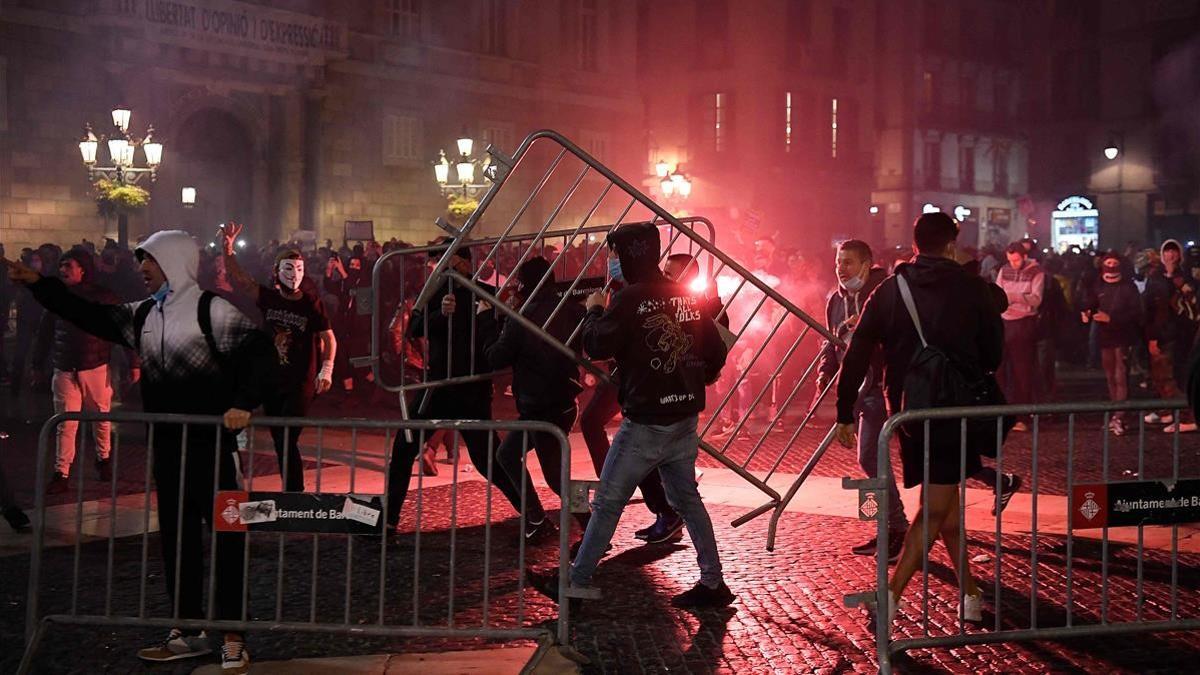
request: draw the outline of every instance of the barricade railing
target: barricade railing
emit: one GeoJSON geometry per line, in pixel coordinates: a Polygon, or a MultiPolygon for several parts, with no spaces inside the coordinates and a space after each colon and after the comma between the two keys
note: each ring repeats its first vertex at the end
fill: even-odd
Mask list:
{"type": "MultiPolygon", "coordinates": [[[[879,435],[877,477],[891,476],[891,440],[906,433],[922,457],[918,472],[926,485],[933,465],[943,461],[957,467],[957,538],[957,551],[944,551],[951,567],[981,572],[978,587],[991,613],[976,631],[959,610],[966,592],[961,574],[956,586],[931,573],[931,545],[920,554],[920,566],[900,603],[895,626],[887,620],[890,595],[888,571],[890,498],[887,478],[842,481],[847,489],[859,490],[860,518],[877,521],[876,589],[846,596],[847,606],[865,606],[873,617],[880,671],[889,674],[895,654],[914,649],[1134,633],[1200,629],[1200,613],[1193,609],[1200,594],[1193,582],[1184,587],[1190,595],[1181,598],[1180,579],[1194,579],[1200,566],[1200,555],[1190,554],[1181,562],[1179,524],[1200,519],[1200,469],[1191,453],[1187,467],[1181,465],[1180,419],[1190,411],[1185,400],[1147,400],[1139,401],[996,406],[907,411],[888,418],[879,435]],[[992,507],[994,526],[968,519],[967,456],[978,451],[983,458],[994,457],[995,481],[985,499],[971,502],[992,507]],[[1015,473],[1030,490],[1013,496],[1013,509],[1001,497],[1013,483],[1004,474],[1015,473]],[[1150,413],[1170,415],[1175,428],[1153,425],[1145,419],[1150,413]],[[1015,416],[1029,419],[1028,432],[1004,432],[1015,416]],[[1157,546],[1147,551],[1146,531],[1152,531],[1157,546]],[[1169,529],[1169,554],[1164,552],[1169,529]]],[[[921,511],[909,527],[929,533],[929,495],[922,489],[921,511]]],[[[897,565],[903,566],[911,553],[904,552],[897,565]]]]}
{"type": "MultiPolygon", "coordinates": [[[[550,423],[517,421],[395,421],[253,417],[246,449],[233,451],[220,417],[129,413],[71,413],[52,416],[42,427],[38,449],[35,516],[26,615],[26,645],[18,672],[27,673],[35,665],[39,643],[51,625],[201,629],[249,634],[284,631],[371,636],[395,636],[538,641],[544,647],[568,642],[569,605],[563,602],[556,617],[526,607],[526,565],[534,556],[567,569],[570,517],[565,486],[555,556],[526,550],[526,517],[530,487],[525,455],[521,462],[517,528],[492,521],[507,508],[493,506],[492,480],[505,470],[498,462],[496,431],[517,434],[551,436],[561,450],[560,486],[569,485],[571,448],[563,433],[550,423]],[[418,471],[401,513],[399,532],[389,526],[387,477],[391,468],[393,435],[404,431],[419,435],[423,449],[426,434],[445,432],[457,445],[459,434],[488,432],[485,496],[470,496],[455,456],[447,501],[439,499],[433,512],[424,472],[418,471]],[[113,433],[110,480],[94,479],[82,465],[71,474],[70,501],[52,508],[57,523],[66,517],[68,526],[48,528],[46,483],[58,425],[80,421],[130,426],[129,434],[113,433]],[[273,449],[256,453],[255,429],[275,431],[286,448],[292,434],[306,433],[303,459],[311,481],[307,492],[291,491],[288,452],[276,461],[273,449]],[[160,513],[175,516],[173,549],[150,550],[160,513]],[[166,593],[146,581],[156,576],[175,578],[166,593]],[[170,510],[163,502],[173,494],[179,495],[170,510]],[[173,570],[164,557],[173,550],[173,570]],[[194,585],[201,573],[203,589],[194,585]]],[[[559,597],[568,597],[567,575],[559,575],[559,597]]]]}
{"type": "MultiPolygon", "coordinates": [[[[605,376],[567,344],[580,333],[578,327],[567,340],[557,340],[540,327],[525,321],[520,308],[497,302],[496,290],[483,285],[494,271],[487,266],[511,246],[512,270],[536,253],[553,226],[562,219],[581,218],[566,236],[579,237],[593,218],[605,223],[604,234],[625,223],[654,222],[664,224],[663,258],[674,251],[691,253],[703,271],[693,291],[719,297],[723,304],[716,319],[727,326],[731,348],[724,378],[710,391],[710,400],[700,428],[701,448],[767,496],[768,502],[732,522],[736,526],[773,510],[766,548],[772,549],[779,516],[829,444],[819,442],[820,434],[804,436],[826,391],[814,387],[821,348],[828,343],[842,348],[845,344],[786,296],[800,291],[766,271],[747,269],[694,229],[697,220],[676,217],[559,133],[544,129],[526,137],[511,159],[491,146],[493,183],[461,228],[438,222],[453,237],[441,254],[411,306],[426,307],[447,284],[463,286],[530,330],[559,351],[571,355],[603,382],[605,376]],[[801,474],[783,494],[769,483],[797,447],[816,447],[801,474]],[[475,254],[472,274],[454,270],[457,251],[484,241],[489,251],[481,259],[475,254]],[[499,236],[483,239],[479,233],[485,221],[492,227],[502,223],[499,236]]],[[[600,273],[591,286],[607,291],[611,284],[604,271],[604,247],[599,239],[578,269],[558,282],[566,286],[563,301],[583,286],[588,274],[600,273]]],[[[447,377],[419,383],[423,388],[465,383],[472,374],[453,376],[447,363],[447,377]]],[[[376,266],[376,293],[383,291],[379,283],[383,270],[376,266]]],[[[557,270],[553,267],[538,286],[548,283],[557,270]]],[[[823,303],[824,293],[816,293],[813,301],[823,303]]],[[[496,283],[503,290],[507,280],[496,283]]]]}

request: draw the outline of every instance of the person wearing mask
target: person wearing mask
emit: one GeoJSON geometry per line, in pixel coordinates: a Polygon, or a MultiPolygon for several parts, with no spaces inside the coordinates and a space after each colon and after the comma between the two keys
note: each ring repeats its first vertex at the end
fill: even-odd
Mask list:
{"type": "MultiPolygon", "coordinates": [[[[169,230],[153,233],[136,250],[149,299],[133,303],[114,305],[92,302],[74,294],[58,279],[45,277],[23,264],[6,261],[11,280],[27,287],[41,305],[92,334],[138,352],[142,367],[141,391],[146,413],[223,415],[224,426],[220,431],[209,425],[189,425],[155,423],[151,460],[156,492],[163,568],[168,598],[175,599],[177,581],[179,602],[168,614],[187,619],[204,619],[204,551],[202,522],[211,533],[215,491],[241,488],[233,432],[248,426],[252,410],[262,401],[260,388],[271,360],[271,347],[264,334],[229,302],[201,290],[197,283],[199,248],[187,231],[169,230]]],[[[213,534],[216,619],[237,620],[242,614],[244,534],[234,533],[213,534]]],[[[209,654],[208,639],[204,633],[173,628],[159,644],[138,651],[141,660],[163,662],[209,654]]],[[[222,649],[222,672],[227,675],[246,673],[250,664],[243,634],[226,632],[222,649]]]]}
{"type": "MultiPolygon", "coordinates": [[[[1027,249],[1020,241],[1009,245],[1006,252],[1007,264],[998,271],[996,283],[1006,294],[1009,308],[1003,313],[1005,342],[1004,359],[997,374],[1008,402],[1015,405],[1033,403],[1033,388],[1037,372],[1038,315],[1044,295],[1045,276],[1040,266],[1029,258],[1027,249]]],[[[1029,427],[1019,420],[1013,431],[1026,431],[1029,427]]]]}
{"type": "MultiPolygon", "coordinates": [[[[914,358],[927,344],[952,354],[981,372],[993,372],[1000,364],[1005,338],[1001,313],[1004,309],[991,284],[967,272],[957,261],[958,224],[949,216],[939,212],[920,215],[913,228],[915,261],[899,266],[894,275],[879,283],[864,307],[843,360],[837,384],[837,441],[848,448],[855,444],[855,409],[876,349],[883,347],[883,389],[890,414],[903,411],[904,383],[914,358]],[[908,293],[920,324],[920,334],[903,296],[908,293]]],[[[934,542],[940,537],[946,547],[965,595],[959,614],[965,621],[982,622],[982,596],[960,551],[965,544],[960,537],[960,476],[972,476],[980,471],[979,448],[962,447],[957,424],[952,432],[931,427],[928,439],[920,427],[898,434],[905,487],[922,486],[924,506],[914,517],[889,585],[890,599],[887,607],[878,609],[889,623],[894,619],[903,592],[934,542]],[[925,448],[929,448],[928,483],[925,479],[925,448]]]]}
{"type": "MultiPolygon", "coordinates": [[[[218,232],[222,245],[225,269],[229,282],[237,291],[253,300],[262,317],[267,334],[272,338],[277,357],[271,383],[265,390],[264,413],[277,417],[306,417],[314,397],[328,391],[331,386],[337,343],[323,304],[312,291],[303,288],[305,265],[301,253],[294,249],[284,249],[277,254],[273,269],[272,286],[259,285],[238,263],[234,245],[243,230],[243,225],[231,222],[222,226],[218,232]]],[[[280,475],[287,491],[304,492],[303,464],[297,442],[304,428],[271,426],[270,430],[278,459],[280,475]]]]}
{"type": "MultiPolygon", "coordinates": [[[[108,413],[110,409],[113,393],[110,383],[109,363],[112,351],[110,343],[49,312],[44,312],[35,343],[34,363],[44,363],[48,354],[53,373],[50,378],[55,413],[89,411],[108,413]]],[[[59,277],[71,293],[89,302],[116,305],[119,301],[113,292],[95,283],[94,256],[81,248],[73,248],[60,257],[59,277]]],[[[56,436],[55,471],[46,489],[47,494],[58,494],[68,490],[70,470],[75,458],[78,421],[64,421],[57,426],[56,436]]],[[[111,424],[106,421],[94,421],[91,425],[94,436],[96,453],[95,464],[101,481],[112,480],[110,457],[111,443],[111,424]]],[[[132,362],[135,382],[139,372],[134,358],[132,362]]],[[[42,379],[40,371],[35,371],[35,378],[42,379]]]]}
{"type": "MultiPolygon", "coordinates": [[[[414,307],[410,313],[407,333],[409,338],[424,338],[426,343],[425,378],[429,381],[491,373],[484,347],[497,339],[497,327],[493,309],[482,302],[478,312],[475,296],[462,284],[446,279],[423,306],[414,307]]],[[[419,391],[408,401],[408,418],[415,420],[492,420],[492,382],[488,380],[436,387],[419,391]]],[[[399,516],[408,492],[413,467],[429,434],[401,432],[395,434],[388,467],[386,524],[390,532],[399,527],[399,516]]],[[[501,444],[497,432],[473,430],[459,432],[474,466],[484,476],[488,475],[489,455],[501,444]]],[[[520,487],[509,479],[507,471],[492,471],[492,482],[512,504],[521,504],[520,487]]],[[[450,269],[468,278],[472,273],[471,250],[465,247],[456,250],[451,259],[450,269]]],[[[443,252],[435,249],[430,254],[429,263],[433,265],[443,252]]],[[[447,237],[439,241],[444,245],[451,240],[447,237]]],[[[495,288],[485,287],[488,292],[495,293],[495,288]]]]}
{"type": "MultiPolygon", "coordinates": [[[[1101,275],[1098,283],[1088,289],[1082,300],[1083,308],[1081,318],[1085,323],[1096,322],[1102,363],[1105,374],[1110,400],[1115,402],[1128,400],[1128,362],[1130,349],[1141,337],[1143,312],[1142,301],[1132,280],[1125,277],[1122,270],[1123,262],[1118,254],[1110,252],[1101,257],[1101,275]]],[[[1116,437],[1126,432],[1122,411],[1115,411],[1110,417],[1108,430],[1116,437]]]]}
{"type": "MultiPolygon", "coordinates": [[[[826,307],[826,324],[831,333],[848,344],[861,316],[863,307],[873,291],[888,275],[883,269],[874,265],[872,252],[868,244],[859,240],[847,240],[838,245],[835,263],[838,286],[829,297],[826,307]]],[[[859,465],[867,476],[873,478],[877,476],[879,434],[887,415],[882,389],[883,354],[881,349],[876,349],[853,410],[853,416],[858,428],[857,445],[859,465]]],[[[908,524],[894,474],[887,475],[889,498],[889,514],[888,561],[893,562],[899,558],[908,524]]],[[[818,392],[823,392],[834,380],[840,368],[844,350],[829,341],[821,351],[816,385],[818,392]]],[[[857,555],[874,556],[877,550],[877,539],[873,537],[870,541],[853,547],[852,552],[857,555]]]]}
{"type": "MultiPolygon", "coordinates": [[[[697,432],[698,414],[705,408],[705,386],[717,379],[728,353],[714,321],[697,297],[665,278],[657,266],[660,255],[659,232],[652,223],[622,225],[608,236],[609,275],[627,285],[613,296],[610,306],[602,292],[593,293],[587,300],[588,311],[582,330],[585,351],[591,358],[614,359],[621,375],[618,394],[624,417],[607,456],[592,503],[592,515],[569,573],[572,587],[588,589],[599,560],[607,550],[621,514],[637,485],[656,469],[660,473],[669,502],[683,518],[696,550],[701,579],[693,588],[671,599],[676,607],[713,607],[729,605],[735,597],[725,584],[712,525],[697,488],[695,466],[699,443],[697,432]]],[[[557,601],[558,575],[534,574],[530,577],[535,588],[557,601]]]]}
{"type": "MultiPolygon", "coordinates": [[[[520,420],[548,422],[569,435],[578,413],[576,398],[581,391],[579,367],[574,360],[547,345],[544,340],[511,319],[503,319],[497,340],[486,348],[486,356],[492,369],[513,368],[512,390],[520,420]]],[[[498,448],[496,462],[514,485],[521,485],[524,472],[526,509],[525,540],[549,540],[557,529],[548,518],[527,471],[523,470],[523,457],[533,446],[547,483],[561,499],[566,490],[560,483],[562,461],[560,445],[551,434],[514,431],[508,434],[498,448]]],[[[550,262],[538,255],[526,261],[516,271],[518,286],[514,299],[514,308],[524,308],[522,315],[538,326],[546,326],[547,333],[565,345],[583,318],[584,310],[581,303],[566,301],[558,310],[560,297],[553,278],[541,281],[550,271],[550,262]]],[[[580,526],[586,527],[587,517],[579,513],[580,526]]],[[[519,512],[522,506],[519,501],[511,505],[519,512]]],[[[578,353],[577,341],[572,347],[578,353]]]]}

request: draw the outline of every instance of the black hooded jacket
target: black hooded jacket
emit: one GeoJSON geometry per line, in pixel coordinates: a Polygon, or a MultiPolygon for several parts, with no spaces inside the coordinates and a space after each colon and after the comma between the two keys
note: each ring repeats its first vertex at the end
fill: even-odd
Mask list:
{"type": "Polygon", "coordinates": [[[594,308],[588,311],[583,328],[583,347],[591,357],[599,359],[615,358],[619,377],[619,398],[624,416],[637,423],[663,425],[673,423],[699,413],[705,406],[705,384],[714,382],[725,362],[727,351],[711,315],[709,304],[663,276],[658,267],[660,252],[659,233],[652,224],[633,224],[620,227],[608,236],[608,242],[619,258],[626,287],[614,295],[608,309],[594,308]]]}
{"type": "MultiPolygon", "coordinates": [[[[847,320],[861,314],[862,310],[874,289],[888,277],[886,271],[878,267],[872,267],[862,288],[855,292],[848,291],[839,285],[827,301],[826,314],[826,325],[829,330],[842,340],[848,341],[854,330],[846,325],[847,320]]],[[[831,342],[826,342],[821,352],[819,367],[820,378],[824,381],[832,381],[839,368],[843,350],[831,342]]],[[[882,369],[882,354],[878,349],[871,363],[872,368],[866,379],[868,383],[861,389],[864,393],[876,390],[880,385],[879,375],[882,369]]]]}
{"type": "MultiPolygon", "coordinates": [[[[408,333],[410,337],[426,337],[428,346],[427,376],[430,380],[445,379],[449,376],[456,377],[492,372],[483,348],[496,340],[497,328],[493,309],[476,313],[476,298],[463,284],[455,284],[453,293],[456,300],[456,308],[452,317],[443,316],[440,308],[443,297],[448,293],[448,284],[444,285],[431,295],[426,306],[412,309],[408,333]],[[475,322],[472,328],[472,316],[475,322]]],[[[490,392],[490,383],[482,383],[480,390],[490,392]]],[[[484,289],[494,294],[495,288],[481,284],[484,289]]]]}
{"type": "MultiPolygon", "coordinates": [[[[910,287],[926,339],[932,344],[975,364],[987,372],[994,372],[1001,362],[1005,329],[1000,315],[1005,308],[989,282],[968,273],[961,265],[950,259],[920,255],[913,262],[899,266],[895,274],[903,274],[910,287]]],[[[884,353],[884,390],[890,412],[899,412],[903,391],[902,383],[913,358],[921,348],[921,342],[900,294],[894,274],[880,283],[865,305],[860,321],[848,347],[837,386],[837,422],[847,424],[854,422],[853,412],[862,382],[877,346],[882,344],[884,353]]]]}
{"type": "MultiPolygon", "coordinates": [[[[487,347],[486,354],[491,367],[497,369],[513,366],[513,390],[518,411],[523,416],[531,416],[543,413],[560,413],[572,407],[581,390],[578,363],[552,348],[541,338],[512,320],[504,320],[497,341],[487,347]]],[[[566,301],[546,330],[558,341],[565,344],[583,318],[584,308],[576,301],[566,301]]],[[[558,296],[548,284],[532,300],[523,315],[538,326],[544,325],[559,303],[558,296]]],[[[572,346],[578,352],[578,337],[572,346]]]]}

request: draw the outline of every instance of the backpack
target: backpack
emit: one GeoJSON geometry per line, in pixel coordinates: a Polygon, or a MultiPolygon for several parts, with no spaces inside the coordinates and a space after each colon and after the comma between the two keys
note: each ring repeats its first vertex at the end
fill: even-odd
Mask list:
{"type": "MultiPolygon", "coordinates": [[[[928,343],[924,335],[911,291],[902,274],[896,273],[896,278],[900,293],[923,346],[912,358],[902,384],[903,394],[901,407],[902,411],[968,406],[983,406],[1004,405],[1006,401],[993,374],[949,351],[928,343]]],[[[990,457],[996,454],[996,422],[994,417],[984,418],[969,418],[966,423],[967,447],[990,457]]],[[[939,442],[952,442],[954,446],[959,446],[962,430],[961,421],[957,419],[929,421],[930,434],[936,437],[939,442]]],[[[901,432],[910,438],[923,439],[925,420],[918,420],[901,425],[901,432]]],[[[1005,438],[1015,423],[1015,417],[1003,417],[1001,441],[1005,438]]]]}
{"type": "MultiPolygon", "coordinates": [[[[206,343],[211,353],[222,372],[228,372],[225,355],[221,353],[217,346],[213,332],[211,314],[211,305],[216,294],[210,291],[203,291],[198,303],[197,314],[198,323],[206,343]]],[[[155,300],[147,299],[137,306],[134,313],[133,323],[135,343],[133,347],[140,356],[142,330],[149,314],[155,306],[155,300]]]]}

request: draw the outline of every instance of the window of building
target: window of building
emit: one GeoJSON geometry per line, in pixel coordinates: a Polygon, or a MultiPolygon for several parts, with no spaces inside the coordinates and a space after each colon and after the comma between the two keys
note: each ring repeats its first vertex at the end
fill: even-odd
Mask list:
{"type": "Polygon", "coordinates": [[[998,117],[1002,119],[1007,119],[1011,114],[1011,109],[1010,88],[1009,83],[998,78],[995,84],[995,112],[998,117]]]}
{"type": "Polygon", "coordinates": [[[994,166],[995,192],[1003,195],[1009,193],[1008,149],[1000,147],[996,149],[994,157],[994,166]]]}
{"type": "Polygon", "coordinates": [[[605,162],[608,158],[608,150],[610,137],[608,133],[586,130],[581,130],[579,138],[581,148],[601,162],[605,162]]]}
{"type": "Polygon", "coordinates": [[[977,110],[978,88],[976,75],[973,73],[964,73],[962,79],[962,87],[960,107],[963,111],[969,113],[977,110]]]}
{"type": "Polygon", "coordinates": [[[383,141],[382,146],[383,162],[388,165],[407,164],[418,161],[422,158],[421,148],[422,130],[422,123],[419,118],[409,115],[387,114],[383,120],[383,141]]]}
{"type": "Polygon", "coordinates": [[[483,38],[482,51],[487,54],[498,56],[509,56],[509,29],[507,0],[483,0],[483,38]]]}
{"type": "Polygon", "coordinates": [[[732,133],[732,94],[725,92],[704,93],[696,97],[691,125],[692,134],[696,140],[695,147],[706,153],[724,153],[731,149],[732,133]]]}
{"type": "Polygon", "coordinates": [[[922,110],[927,113],[933,112],[935,104],[935,81],[934,74],[929,71],[924,71],[922,81],[922,110]]]}
{"type": "Polygon", "coordinates": [[[836,159],[838,155],[838,98],[831,98],[830,119],[830,157],[836,159]]]}
{"type": "Polygon", "coordinates": [[[728,0],[707,0],[696,5],[697,47],[694,52],[701,67],[715,68],[728,66],[730,61],[729,19],[730,11],[728,0]]]}
{"type": "Polygon", "coordinates": [[[960,189],[966,192],[975,192],[975,148],[972,146],[960,146],[959,169],[960,189]]]}
{"type": "Polygon", "coordinates": [[[851,17],[849,9],[836,7],[833,11],[833,20],[832,25],[833,47],[830,62],[830,69],[833,76],[839,78],[845,78],[848,74],[849,62],[848,57],[853,49],[851,42],[851,17]]]}
{"type": "Polygon", "coordinates": [[[506,153],[512,153],[516,149],[514,124],[495,121],[481,121],[481,139],[483,143],[478,149],[483,152],[489,144],[506,153]]]}
{"type": "Polygon", "coordinates": [[[926,141],[924,145],[924,177],[926,187],[934,189],[940,189],[941,169],[941,144],[937,141],[926,141]]]}
{"type": "Polygon", "coordinates": [[[793,101],[793,93],[789,91],[784,94],[784,152],[790,154],[792,150],[793,101]]]}
{"type": "Polygon", "coordinates": [[[390,26],[390,33],[393,37],[406,38],[414,38],[419,35],[420,23],[420,6],[421,0],[386,0],[387,13],[390,26]]]}
{"type": "Polygon", "coordinates": [[[578,15],[578,66],[581,70],[590,71],[598,71],[598,37],[599,13],[597,4],[598,0],[580,0],[578,15]]]}

